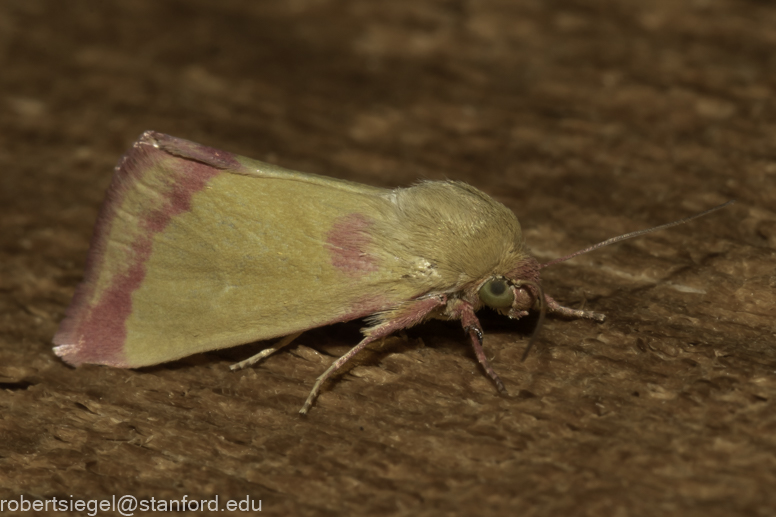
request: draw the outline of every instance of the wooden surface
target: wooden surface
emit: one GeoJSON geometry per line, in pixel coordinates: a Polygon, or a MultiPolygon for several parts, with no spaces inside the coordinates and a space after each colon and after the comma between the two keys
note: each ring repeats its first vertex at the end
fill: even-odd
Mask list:
{"type": "Polygon", "coordinates": [[[104,1],[5,0],[0,9],[0,499],[148,497],[167,499],[259,499],[268,515],[678,515],[687,516],[772,515],[776,508],[776,122],[776,5],[761,1],[538,1],[522,0],[440,1],[104,1]],[[232,373],[227,366],[263,348],[260,343],[136,371],[94,366],[71,369],[52,354],[50,341],[80,278],[96,212],[118,157],[148,128],[288,167],[386,187],[407,186],[420,178],[465,180],[514,209],[535,255],[543,262],[617,234],[667,222],[734,198],[738,203],[703,220],[589,254],[543,271],[543,288],[561,302],[607,313],[607,323],[548,319],[535,353],[523,364],[519,360],[536,320],[515,322],[484,312],[485,348],[511,395],[500,397],[479,366],[457,323],[431,322],[397,336],[364,354],[350,371],[328,384],[307,419],[296,414],[318,374],[359,339],[360,321],[319,329],[253,369],[232,373]]]}

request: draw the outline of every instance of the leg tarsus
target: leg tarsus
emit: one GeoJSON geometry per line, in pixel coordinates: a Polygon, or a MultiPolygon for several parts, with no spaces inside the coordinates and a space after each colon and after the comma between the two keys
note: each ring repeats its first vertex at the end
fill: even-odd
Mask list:
{"type": "Polygon", "coordinates": [[[299,413],[305,416],[319,394],[322,384],[337,370],[355,355],[369,344],[384,336],[382,335],[372,335],[365,338],[349,351],[339,358],[321,375],[317,379],[309,395],[299,413]]]}
{"type": "Polygon", "coordinates": [[[469,334],[474,350],[478,360],[485,371],[495,384],[499,392],[503,394],[507,394],[507,391],[503,383],[497,373],[494,371],[487,358],[482,347],[482,340],[481,342],[482,331],[477,328],[469,328],[469,334]]]}
{"type": "Polygon", "coordinates": [[[490,364],[482,348],[483,334],[480,323],[475,314],[472,306],[465,302],[459,301],[456,307],[451,311],[451,315],[460,318],[463,328],[469,335],[476,357],[488,376],[492,379],[500,393],[506,394],[507,391],[502,381],[490,364]]]}
{"type": "Polygon", "coordinates": [[[298,413],[306,415],[320,392],[322,384],[327,380],[340,368],[355,355],[370,343],[385,337],[398,330],[410,327],[421,322],[432,312],[447,302],[447,295],[436,295],[425,298],[421,298],[411,301],[383,314],[384,321],[365,330],[366,337],[348,352],[336,360],[322,375],[318,377],[308,397],[298,413]]]}

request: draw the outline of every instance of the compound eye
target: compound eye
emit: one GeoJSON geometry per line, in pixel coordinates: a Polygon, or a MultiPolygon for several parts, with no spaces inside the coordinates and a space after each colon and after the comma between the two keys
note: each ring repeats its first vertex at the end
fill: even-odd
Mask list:
{"type": "Polygon", "coordinates": [[[505,279],[501,278],[492,278],[485,283],[480,289],[478,294],[483,303],[494,309],[505,309],[511,307],[514,301],[514,293],[505,279]]]}

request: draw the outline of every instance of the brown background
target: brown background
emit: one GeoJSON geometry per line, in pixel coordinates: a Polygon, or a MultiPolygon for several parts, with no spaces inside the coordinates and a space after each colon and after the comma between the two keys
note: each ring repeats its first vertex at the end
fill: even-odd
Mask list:
{"type": "Polygon", "coordinates": [[[261,499],[269,515],[772,515],[776,506],[776,267],[776,5],[755,0],[635,1],[462,0],[116,1],[2,0],[0,15],[0,498],[98,498],[116,496],[261,499]],[[296,414],[318,373],[359,340],[359,321],[320,329],[302,336],[298,345],[250,370],[233,373],[226,366],[262,348],[250,345],[138,371],[89,366],[73,370],[52,354],[50,341],[81,275],[93,221],[116,160],[144,129],[153,129],[292,168],[387,187],[406,186],[421,178],[466,180],[513,208],[536,255],[542,262],[617,234],[665,222],[735,198],[737,205],[690,224],[596,252],[544,271],[544,289],[566,304],[605,312],[607,323],[548,319],[538,350],[523,364],[519,359],[536,319],[516,323],[485,312],[486,351],[511,392],[500,397],[479,367],[458,323],[433,322],[419,326],[364,354],[356,366],[327,386],[307,419],[296,414]]]}

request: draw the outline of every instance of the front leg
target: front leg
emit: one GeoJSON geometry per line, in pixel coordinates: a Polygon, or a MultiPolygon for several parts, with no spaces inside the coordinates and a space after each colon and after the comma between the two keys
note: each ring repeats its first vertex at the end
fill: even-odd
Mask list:
{"type": "Polygon", "coordinates": [[[591,319],[600,322],[605,321],[606,317],[604,314],[595,312],[568,308],[561,305],[551,297],[548,295],[544,296],[547,309],[549,313],[555,314],[571,318],[580,318],[591,319]]]}
{"type": "Polygon", "coordinates": [[[491,366],[482,348],[483,332],[479,321],[471,304],[461,299],[453,299],[448,302],[445,315],[451,319],[459,319],[464,329],[469,335],[476,357],[488,375],[494,382],[499,392],[506,394],[507,392],[503,383],[491,366]]]}
{"type": "Polygon", "coordinates": [[[551,297],[543,293],[543,290],[539,287],[538,292],[539,300],[543,299],[545,304],[540,304],[540,315],[535,329],[521,358],[521,362],[525,361],[534,345],[539,332],[542,326],[545,312],[571,318],[582,318],[591,319],[602,323],[605,319],[605,315],[592,311],[588,311],[573,309],[561,305],[551,297]]]}

